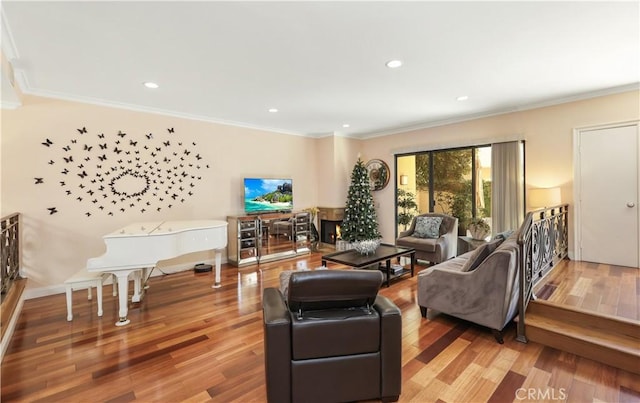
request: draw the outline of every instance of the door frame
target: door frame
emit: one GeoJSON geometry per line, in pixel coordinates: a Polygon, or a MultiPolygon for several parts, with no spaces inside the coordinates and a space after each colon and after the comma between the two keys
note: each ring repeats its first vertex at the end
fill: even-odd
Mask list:
{"type": "MultiPolygon", "coordinates": [[[[569,250],[569,258],[573,260],[582,260],[581,245],[581,205],[580,201],[581,187],[581,168],[581,155],[580,151],[581,137],[582,133],[591,131],[631,126],[635,126],[640,134],[640,120],[629,120],[620,122],[598,125],[579,127],[573,129],[573,158],[574,164],[573,187],[573,199],[574,203],[573,208],[574,214],[572,215],[574,222],[573,230],[574,234],[573,253],[573,258],[569,250]]],[[[640,165],[640,139],[638,140],[636,154],[640,165]]],[[[640,194],[640,173],[638,176],[638,191],[640,194]]],[[[638,215],[638,227],[640,232],[640,212],[638,215]]],[[[640,248],[638,252],[640,259],[640,248]]],[[[640,240],[640,233],[638,235],[640,240]]]]}

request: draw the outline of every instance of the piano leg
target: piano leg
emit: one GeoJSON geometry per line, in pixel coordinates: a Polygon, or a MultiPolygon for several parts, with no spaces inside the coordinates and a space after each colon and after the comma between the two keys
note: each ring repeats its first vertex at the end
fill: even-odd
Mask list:
{"type": "Polygon", "coordinates": [[[137,270],[120,270],[112,272],[112,273],[117,276],[118,289],[119,311],[119,320],[114,324],[117,326],[122,326],[126,325],[130,323],[130,321],[127,317],[128,311],[128,278],[131,273],[137,272],[137,270]]]}
{"type": "Polygon", "coordinates": [[[132,296],[132,302],[140,302],[142,298],[142,280],[143,274],[146,269],[142,269],[144,270],[134,272],[133,274],[134,280],[134,292],[132,296]]]}
{"type": "Polygon", "coordinates": [[[221,251],[216,249],[215,254],[215,282],[213,286],[212,284],[212,288],[220,288],[221,286],[221,279],[220,275],[221,265],[221,251]]]}

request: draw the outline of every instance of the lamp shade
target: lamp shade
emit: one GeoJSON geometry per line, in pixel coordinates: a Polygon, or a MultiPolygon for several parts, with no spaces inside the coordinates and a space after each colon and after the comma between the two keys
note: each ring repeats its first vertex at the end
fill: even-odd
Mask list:
{"type": "Polygon", "coordinates": [[[401,175],[400,178],[400,185],[407,185],[408,183],[408,175],[401,175]]]}
{"type": "Polygon", "coordinates": [[[535,188],[529,190],[529,203],[531,207],[535,208],[539,208],[550,207],[558,205],[561,203],[561,193],[559,187],[555,187],[551,188],[535,188]]]}

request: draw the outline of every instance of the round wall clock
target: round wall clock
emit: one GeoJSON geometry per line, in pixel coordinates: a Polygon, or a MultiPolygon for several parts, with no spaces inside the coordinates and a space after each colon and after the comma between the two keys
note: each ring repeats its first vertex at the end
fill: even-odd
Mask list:
{"type": "Polygon", "coordinates": [[[379,159],[372,159],[366,163],[366,168],[368,172],[369,179],[371,190],[380,190],[386,187],[389,181],[390,173],[388,165],[383,161],[379,159]]]}

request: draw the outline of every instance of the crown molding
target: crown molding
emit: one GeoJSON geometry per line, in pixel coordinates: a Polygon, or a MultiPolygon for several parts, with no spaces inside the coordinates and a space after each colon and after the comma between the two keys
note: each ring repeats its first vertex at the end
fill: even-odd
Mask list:
{"type": "Polygon", "coordinates": [[[556,98],[529,104],[468,115],[441,120],[426,122],[414,125],[400,127],[378,132],[373,132],[359,136],[358,138],[367,139],[397,134],[460,123],[473,120],[523,111],[564,104],[598,97],[632,91],[636,91],[640,90],[640,83],[634,83],[600,90],[587,92],[566,97],[556,98]]]}

